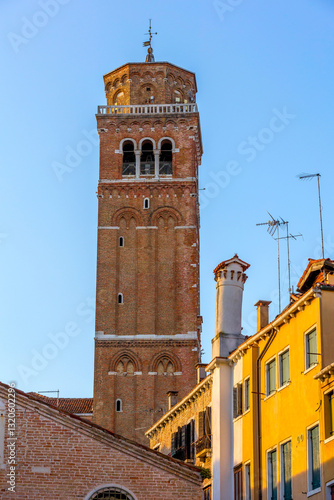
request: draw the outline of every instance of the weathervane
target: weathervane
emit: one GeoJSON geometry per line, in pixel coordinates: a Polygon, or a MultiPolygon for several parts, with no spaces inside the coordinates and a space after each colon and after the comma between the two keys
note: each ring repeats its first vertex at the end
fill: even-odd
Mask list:
{"type": "Polygon", "coordinates": [[[146,57],[146,61],[144,62],[155,62],[153,51],[151,44],[152,39],[152,35],[157,35],[157,32],[153,32],[152,34],[151,25],[151,19],[149,19],[149,26],[148,33],[144,34],[147,35],[149,35],[149,41],[142,42],[144,47],[147,46],[148,48],[148,53],[146,57]]]}

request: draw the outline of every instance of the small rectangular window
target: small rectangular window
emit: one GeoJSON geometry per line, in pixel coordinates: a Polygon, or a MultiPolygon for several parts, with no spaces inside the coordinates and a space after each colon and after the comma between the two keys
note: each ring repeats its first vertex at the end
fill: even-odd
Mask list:
{"type": "Polygon", "coordinates": [[[292,480],[291,457],[291,440],[281,445],[281,474],[282,494],[284,500],[292,500],[292,480]]]}
{"type": "Polygon", "coordinates": [[[266,366],[266,395],[268,396],[276,391],[276,359],[273,359],[273,360],[267,363],[266,366]]]}
{"type": "Polygon", "coordinates": [[[267,495],[268,500],[277,500],[277,451],[276,449],[269,452],[268,451],[267,458],[268,481],[268,497],[267,495]]]}
{"type": "Polygon", "coordinates": [[[305,366],[306,370],[313,366],[317,364],[317,340],[316,329],[315,329],[305,335],[305,362],[306,360],[305,366]]]}
{"type": "Polygon", "coordinates": [[[287,350],[280,354],[279,357],[279,386],[281,387],[285,385],[290,382],[290,358],[289,349],[287,349],[287,350]]]}
{"type": "Polygon", "coordinates": [[[246,463],[248,464],[245,464],[245,500],[251,500],[251,487],[250,468],[250,463],[246,463]]]}
{"type": "Polygon", "coordinates": [[[250,406],[250,378],[246,378],[244,384],[244,411],[245,411],[249,410],[250,406]]]}
{"type": "Polygon", "coordinates": [[[319,425],[317,425],[308,431],[308,490],[311,491],[320,488],[320,452],[319,429],[319,425]]]}

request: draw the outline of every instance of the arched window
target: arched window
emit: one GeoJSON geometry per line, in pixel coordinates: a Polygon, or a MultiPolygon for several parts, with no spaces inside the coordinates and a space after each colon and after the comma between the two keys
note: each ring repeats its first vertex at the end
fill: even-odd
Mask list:
{"type": "Polygon", "coordinates": [[[126,141],[123,145],[123,158],[122,175],[124,176],[135,175],[136,173],[136,163],[134,149],[134,145],[132,141],[126,141]]]}
{"type": "Polygon", "coordinates": [[[121,89],[114,94],[114,96],[113,101],[114,105],[121,105],[125,104],[125,98],[124,93],[121,89]]]}
{"type": "Polygon", "coordinates": [[[125,490],[119,487],[109,486],[111,487],[106,487],[100,488],[89,497],[89,500],[135,500],[134,496],[125,490]]]}
{"type": "Polygon", "coordinates": [[[161,145],[160,155],[159,160],[159,174],[162,175],[172,175],[173,171],[172,160],[172,144],[169,140],[164,140],[161,145]]]}
{"type": "Polygon", "coordinates": [[[121,399],[117,399],[116,402],[116,412],[122,412],[122,401],[121,399]]]}
{"type": "Polygon", "coordinates": [[[154,158],[153,145],[151,141],[147,140],[143,142],[142,146],[140,162],[140,175],[154,175],[155,171],[155,163],[154,158]]]}
{"type": "Polygon", "coordinates": [[[120,236],[122,237],[119,237],[119,245],[120,247],[124,247],[124,237],[120,236]]]}
{"type": "Polygon", "coordinates": [[[143,207],[145,209],[149,209],[150,204],[149,201],[150,201],[149,198],[145,198],[144,200],[143,207]]]}
{"type": "Polygon", "coordinates": [[[124,294],[120,293],[118,295],[118,304],[123,304],[123,295],[124,294]]]}

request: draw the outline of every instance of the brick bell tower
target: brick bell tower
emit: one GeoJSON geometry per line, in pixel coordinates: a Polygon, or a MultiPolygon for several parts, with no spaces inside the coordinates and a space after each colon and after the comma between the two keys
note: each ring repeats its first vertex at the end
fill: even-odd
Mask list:
{"type": "Polygon", "coordinates": [[[97,124],[100,140],[100,176],[98,188],[98,241],[94,396],[94,421],[101,426],[142,443],[148,444],[144,432],[167,411],[167,391],[177,391],[180,399],[196,384],[195,365],[199,362],[201,321],[199,306],[199,235],[198,168],[201,161],[202,149],[199,116],[196,103],[196,79],[193,73],[166,62],[154,62],[153,51],[149,46],[146,63],[127,63],[104,76],[107,105],[98,107],[97,124]]]}

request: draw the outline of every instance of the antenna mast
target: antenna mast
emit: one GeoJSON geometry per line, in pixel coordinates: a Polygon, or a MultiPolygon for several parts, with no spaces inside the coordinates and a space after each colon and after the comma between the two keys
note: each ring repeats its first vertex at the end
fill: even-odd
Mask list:
{"type": "Polygon", "coordinates": [[[277,232],[277,236],[276,240],[277,240],[278,262],[278,279],[279,301],[279,314],[281,311],[281,294],[280,273],[280,261],[279,232],[279,226],[283,223],[278,220],[279,219],[275,220],[273,217],[269,212],[267,212],[271,218],[272,219],[266,222],[262,223],[255,224],[258,226],[266,225],[267,226],[267,230],[272,237],[274,237],[275,232],[277,232]]]}
{"type": "Polygon", "coordinates": [[[315,173],[317,174],[302,174],[297,177],[301,180],[309,180],[315,177],[317,177],[318,189],[319,207],[320,223],[321,233],[322,253],[322,259],[324,259],[324,248],[323,233],[322,212],[321,200],[320,185],[320,180],[321,174],[319,173],[315,173]]]}

